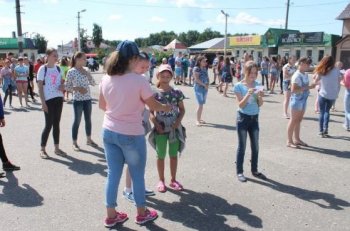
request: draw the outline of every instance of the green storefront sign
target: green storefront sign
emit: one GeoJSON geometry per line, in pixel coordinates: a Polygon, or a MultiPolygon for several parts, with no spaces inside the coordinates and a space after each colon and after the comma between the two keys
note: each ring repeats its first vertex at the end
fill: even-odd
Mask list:
{"type": "Polygon", "coordinates": [[[18,45],[17,38],[0,38],[0,49],[18,49],[18,45]]]}

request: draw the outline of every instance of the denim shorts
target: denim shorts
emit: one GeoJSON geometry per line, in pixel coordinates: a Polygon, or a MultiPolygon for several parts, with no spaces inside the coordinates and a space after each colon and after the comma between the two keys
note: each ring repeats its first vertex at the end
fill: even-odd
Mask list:
{"type": "Polygon", "coordinates": [[[175,67],[175,76],[182,76],[182,68],[180,67],[175,67]]]}
{"type": "Polygon", "coordinates": [[[296,94],[291,96],[290,101],[290,106],[292,110],[300,111],[304,111],[306,110],[308,94],[308,92],[306,96],[306,93],[302,93],[304,94],[296,94]]]}
{"type": "Polygon", "coordinates": [[[291,80],[283,80],[283,91],[288,92],[286,91],[290,91],[290,86],[291,80]]]}
{"type": "Polygon", "coordinates": [[[199,105],[202,105],[206,103],[207,94],[208,92],[204,87],[197,85],[196,84],[194,88],[196,99],[199,105]]]}

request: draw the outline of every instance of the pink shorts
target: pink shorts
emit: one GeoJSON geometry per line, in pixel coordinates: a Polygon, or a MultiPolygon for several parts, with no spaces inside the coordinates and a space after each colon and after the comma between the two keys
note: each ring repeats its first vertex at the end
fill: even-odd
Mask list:
{"type": "Polygon", "coordinates": [[[16,83],[22,84],[27,83],[29,82],[26,80],[16,80],[16,83]]]}

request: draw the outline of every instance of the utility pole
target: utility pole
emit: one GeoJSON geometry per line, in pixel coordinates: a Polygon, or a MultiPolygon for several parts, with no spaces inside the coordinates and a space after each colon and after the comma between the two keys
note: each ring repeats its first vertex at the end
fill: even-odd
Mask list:
{"type": "Polygon", "coordinates": [[[23,50],[23,39],[22,30],[21,19],[20,0],[16,0],[16,11],[17,27],[17,32],[18,36],[17,41],[18,39],[19,56],[22,56],[23,50]]]}
{"type": "Polygon", "coordinates": [[[80,13],[87,11],[85,10],[87,9],[82,9],[84,10],[78,11],[78,17],[77,15],[78,21],[78,52],[82,51],[81,50],[81,45],[80,30],[80,13]]]}
{"type": "Polygon", "coordinates": [[[227,49],[227,18],[230,16],[222,10],[221,9],[221,13],[225,16],[225,31],[224,46],[224,59],[226,59],[227,49]]]}
{"type": "Polygon", "coordinates": [[[290,0],[287,0],[287,6],[286,15],[285,26],[285,30],[289,29],[288,28],[288,24],[289,14],[290,0]]]}

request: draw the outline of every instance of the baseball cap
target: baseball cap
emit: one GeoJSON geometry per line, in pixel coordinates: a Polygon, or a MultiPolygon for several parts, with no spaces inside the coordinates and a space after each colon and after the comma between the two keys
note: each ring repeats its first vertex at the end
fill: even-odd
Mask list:
{"type": "Polygon", "coordinates": [[[167,64],[162,64],[159,66],[158,73],[160,73],[164,71],[169,71],[173,76],[173,72],[171,66],[167,64]]]}
{"type": "Polygon", "coordinates": [[[139,49],[136,43],[132,41],[126,40],[121,42],[117,45],[116,51],[118,51],[120,55],[121,56],[128,59],[134,56],[138,56],[140,54],[139,49]]]}

